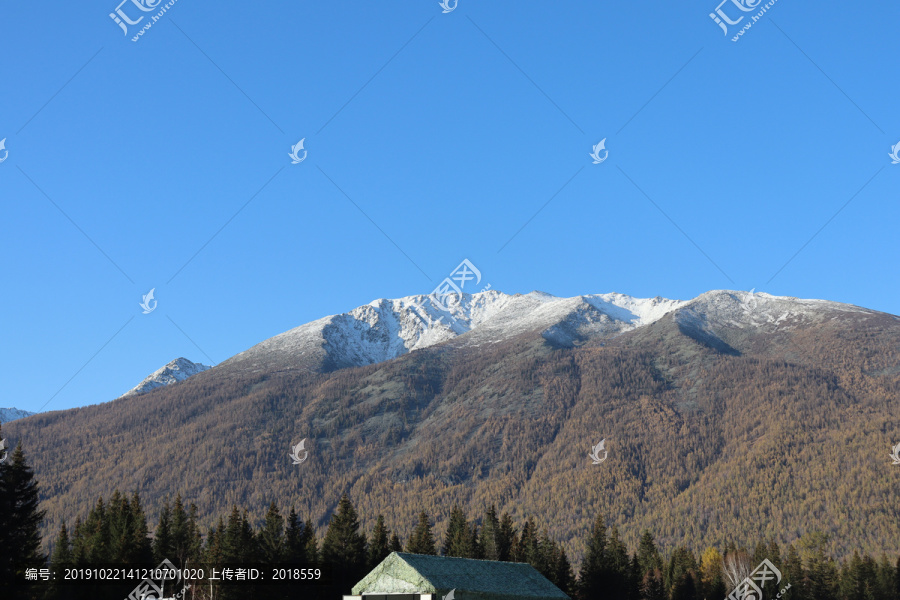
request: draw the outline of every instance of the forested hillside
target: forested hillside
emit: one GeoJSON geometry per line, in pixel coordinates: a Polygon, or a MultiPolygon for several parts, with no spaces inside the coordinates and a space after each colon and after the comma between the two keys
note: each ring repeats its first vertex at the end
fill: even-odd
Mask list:
{"type": "Polygon", "coordinates": [[[897,400],[900,389],[900,327],[895,316],[870,313],[807,324],[786,322],[769,329],[692,321],[676,314],[613,339],[584,337],[565,347],[552,344],[537,331],[494,344],[443,343],[380,364],[328,372],[282,371],[255,373],[217,368],[144,395],[80,409],[33,416],[3,427],[10,440],[28,447],[47,513],[44,535],[51,536],[114,489],[139,493],[151,515],[157,514],[164,497],[178,495],[197,506],[199,523],[206,528],[235,505],[248,508],[250,522],[261,523],[270,502],[295,507],[318,528],[324,527],[342,493],[350,493],[366,531],[382,513],[387,527],[406,538],[422,509],[443,529],[455,503],[472,520],[492,505],[520,523],[529,515],[578,562],[595,517],[604,513],[629,547],[636,547],[642,530],[651,530],[661,545],[701,551],[708,546],[749,545],[765,538],[786,546],[814,529],[829,535],[825,550],[840,560],[857,552],[900,554],[900,467],[892,466],[888,454],[900,435],[897,400]],[[587,453],[604,438],[609,459],[594,466],[587,453]],[[296,466],[287,454],[305,437],[308,459],[296,466]]]}

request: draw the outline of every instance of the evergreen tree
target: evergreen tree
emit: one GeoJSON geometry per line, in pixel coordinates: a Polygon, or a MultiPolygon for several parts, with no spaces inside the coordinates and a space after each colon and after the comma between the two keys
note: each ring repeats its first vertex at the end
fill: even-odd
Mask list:
{"type": "Polygon", "coordinates": [[[418,522],[407,544],[407,552],[416,554],[437,555],[430,521],[425,511],[421,511],[419,515],[418,522]]]}
{"type": "Polygon", "coordinates": [[[663,574],[660,569],[654,568],[646,572],[643,578],[641,586],[641,600],[668,600],[668,595],[666,594],[663,574]]]}
{"type": "Polygon", "coordinates": [[[572,566],[564,549],[560,547],[556,557],[556,562],[554,566],[554,577],[552,580],[557,587],[572,598],[574,598],[577,592],[575,574],[572,566]]]}
{"type": "Polygon", "coordinates": [[[640,540],[637,554],[638,562],[640,566],[642,580],[648,572],[655,570],[662,572],[663,566],[661,557],[656,547],[652,534],[645,529],[640,540]]]}
{"type": "Polygon", "coordinates": [[[286,556],[286,549],[284,531],[284,521],[276,504],[272,500],[266,514],[264,524],[258,536],[261,561],[266,564],[274,564],[283,562],[286,556]]]}
{"type": "Polygon", "coordinates": [[[611,594],[610,567],[610,561],[607,555],[607,531],[604,516],[598,515],[592,527],[587,543],[586,553],[581,565],[578,583],[579,598],[583,600],[592,600],[604,598],[611,594]]]}
{"type": "Polygon", "coordinates": [[[318,541],[315,534],[315,530],[311,519],[307,519],[304,526],[302,539],[304,547],[306,548],[306,554],[305,554],[308,565],[313,566],[320,564],[321,558],[318,545],[318,541]]]}
{"type": "Polygon", "coordinates": [[[293,505],[288,516],[284,535],[285,557],[284,559],[286,563],[297,566],[309,564],[307,553],[307,545],[308,541],[305,526],[300,520],[293,505]]]}
{"type": "Polygon", "coordinates": [[[349,496],[345,493],[341,498],[336,511],[332,515],[322,545],[322,563],[333,571],[336,586],[343,591],[349,589],[360,580],[365,573],[366,563],[366,540],[364,535],[359,532],[359,523],[357,513],[350,500],[349,496]]]}
{"type": "Polygon", "coordinates": [[[820,532],[805,535],[802,541],[809,558],[809,565],[807,569],[808,591],[809,596],[818,600],[837,600],[838,576],[835,563],[826,553],[826,547],[828,543],[828,536],[820,532]]]}
{"type": "Polygon", "coordinates": [[[458,505],[454,505],[449,518],[441,555],[453,557],[474,558],[474,546],[469,525],[464,513],[458,505]]]}
{"type": "Polygon", "coordinates": [[[874,574],[874,584],[873,584],[875,600],[900,600],[900,557],[897,562],[898,567],[896,571],[886,555],[882,554],[880,561],[877,563],[870,557],[866,555],[863,560],[869,563],[869,568],[874,574]]]}
{"type": "Polygon", "coordinates": [[[111,545],[109,523],[106,504],[101,496],[89,514],[83,525],[83,529],[87,550],[87,561],[91,564],[97,564],[113,562],[111,554],[111,545]]]}
{"type": "Polygon", "coordinates": [[[390,548],[391,552],[402,552],[402,544],[400,539],[396,532],[394,532],[391,537],[390,544],[390,548]]]}
{"type": "Polygon", "coordinates": [[[40,528],[45,512],[38,509],[39,501],[38,486],[31,469],[28,465],[20,443],[0,467],[0,591],[8,583],[14,581],[24,581],[25,569],[43,567],[46,559],[41,548],[40,528]]]}
{"type": "Polygon", "coordinates": [[[497,546],[498,560],[503,561],[511,561],[513,549],[517,544],[517,533],[512,518],[508,513],[504,513],[500,520],[497,541],[497,546]]]}
{"type": "Polygon", "coordinates": [[[610,594],[613,598],[620,599],[624,599],[628,598],[629,591],[630,569],[630,562],[627,549],[624,543],[620,538],[618,528],[614,526],[611,531],[607,547],[607,562],[610,594]]]}
{"type": "Polygon", "coordinates": [[[63,523],[55,543],[51,559],[51,562],[57,569],[63,565],[67,565],[71,566],[74,562],[71,544],[65,523],[63,523]]]}
{"type": "Polygon", "coordinates": [[[513,549],[512,556],[512,561],[533,564],[539,562],[538,551],[538,541],[535,522],[532,517],[528,517],[523,527],[518,540],[513,549]]]}
{"type": "Polygon", "coordinates": [[[171,525],[172,513],[168,498],[166,498],[160,510],[158,522],[154,537],[152,546],[153,552],[153,561],[157,565],[168,559],[174,555],[174,544],[171,525]]]}
{"type": "Polygon", "coordinates": [[[479,538],[479,545],[481,549],[482,557],[487,560],[492,560],[496,561],[501,560],[500,547],[499,530],[500,526],[495,507],[492,505],[485,513],[479,538]]]}
{"type": "Polygon", "coordinates": [[[782,587],[790,583],[791,600],[807,600],[806,587],[807,586],[805,572],[800,554],[792,543],[788,548],[787,555],[784,563],[782,587]]]}
{"type": "Polygon", "coordinates": [[[695,557],[687,548],[679,547],[672,554],[667,567],[665,579],[671,600],[697,600],[697,575],[698,567],[695,557]]]}
{"type": "Polygon", "coordinates": [[[371,570],[385,559],[391,553],[389,538],[389,532],[384,523],[383,515],[379,514],[376,521],[368,546],[367,555],[367,568],[371,570]]]}
{"type": "Polygon", "coordinates": [[[134,491],[130,500],[129,509],[131,520],[128,530],[128,535],[130,550],[129,557],[132,564],[151,564],[153,559],[152,544],[149,534],[149,530],[145,513],[142,506],[140,499],[136,491],[134,491]]]}

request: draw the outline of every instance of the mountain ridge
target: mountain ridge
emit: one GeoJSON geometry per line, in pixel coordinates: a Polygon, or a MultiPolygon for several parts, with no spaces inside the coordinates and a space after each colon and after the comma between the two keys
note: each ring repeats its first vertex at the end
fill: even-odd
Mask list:
{"type": "MultiPolygon", "coordinates": [[[[115,488],[138,491],[151,514],[175,492],[198,506],[205,527],[235,504],[250,505],[253,519],[261,519],[269,502],[293,505],[322,529],[342,492],[349,492],[368,531],[379,513],[404,538],[419,509],[426,509],[440,532],[455,502],[473,519],[492,504],[514,516],[543,514],[542,523],[576,560],[596,514],[607,514],[633,548],[645,527],[667,546],[687,545],[697,551],[754,533],[788,544],[814,528],[831,535],[831,552],[844,557],[855,548],[874,554],[900,552],[900,522],[893,497],[900,468],[891,467],[887,454],[900,439],[895,400],[900,391],[900,320],[894,315],[827,301],[808,301],[743,292],[713,291],[676,306],[648,300],[641,327],[637,308],[610,317],[626,301],[620,297],[597,309],[598,298],[555,299],[541,293],[496,299],[491,319],[482,297],[465,298],[482,317],[449,323],[456,335],[377,363],[329,369],[327,363],[304,364],[304,348],[283,344],[248,364],[222,364],[180,383],[99,405],[41,414],[3,426],[11,444],[21,442],[41,484],[49,537],[115,488]],[[310,457],[301,466],[292,464],[287,453],[302,438],[310,457]],[[587,453],[603,438],[610,458],[592,466],[587,453]],[[91,460],[73,461],[87,439],[91,444],[91,460]]],[[[396,351],[403,327],[393,327],[394,301],[376,301],[358,313],[367,326],[338,320],[338,330],[365,334],[374,328],[371,347],[396,351]]],[[[415,332],[419,305],[408,326],[415,332]]]]}

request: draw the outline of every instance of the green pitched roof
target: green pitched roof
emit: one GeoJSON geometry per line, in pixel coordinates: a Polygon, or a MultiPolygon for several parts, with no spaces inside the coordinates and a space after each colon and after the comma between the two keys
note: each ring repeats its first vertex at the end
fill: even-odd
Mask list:
{"type": "Polygon", "coordinates": [[[528,564],[433,556],[394,552],[362,579],[352,590],[354,595],[388,593],[429,593],[438,594],[438,600],[454,589],[454,600],[512,600],[525,598],[565,600],[569,597],[528,564]]]}

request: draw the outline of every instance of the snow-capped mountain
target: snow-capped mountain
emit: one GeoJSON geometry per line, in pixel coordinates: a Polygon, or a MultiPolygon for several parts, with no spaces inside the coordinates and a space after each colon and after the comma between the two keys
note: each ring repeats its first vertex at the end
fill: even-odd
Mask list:
{"type": "Polygon", "coordinates": [[[36,413],[14,408],[0,408],[0,423],[4,423],[32,415],[36,413]]]}
{"type": "Polygon", "coordinates": [[[182,381],[196,374],[210,369],[212,367],[194,362],[182,357],[174,360],[170,362],[147,377],[136,386],[121,396],[125,397],[144,393],[160,387],[182,381]]]}
{"type": "Polygon", "coordinates": [[[418,295],[395,299],[379,299],[345,313],[322,318],[268,339],[222,363],[228,369],[267,371],[301,368],[324,370],[378,363],[420,349],[453,340],[455,344],[476,345],[498,342],[527,332],[538,332],[551,343],[567,346],[589,338],[611,338],[651,324],[671,314],[677,323],[710,334],[721,327],[752,328],[763,332],[804,322],[814,323],[837,311],[843,312],[874,313],[854,306],[821,300],[804,300],[761,293],[710,291],[688,302],[661,298],[642,299],[615,293],[560,298],[543,292],[509,295],[492,290],[454,298],[444,307],[431,296],[418,295]]]}

